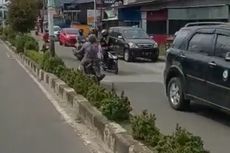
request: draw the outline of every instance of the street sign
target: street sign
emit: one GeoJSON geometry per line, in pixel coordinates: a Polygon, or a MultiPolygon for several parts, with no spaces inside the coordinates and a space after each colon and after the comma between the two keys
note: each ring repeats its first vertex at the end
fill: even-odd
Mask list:
{"type": "MultiPolygon", "coordinates": [[[[95,10],[87,10],[87,24],[90,25],[94,25],[94,15],[95,17],[94,13],[95,15],[95,10]]],[[[97,16],[96,22],[98,22],[100,20],[101,12],[100,10],[96,10],[96,15],[97,13],[96,17],[97,16]]]]}

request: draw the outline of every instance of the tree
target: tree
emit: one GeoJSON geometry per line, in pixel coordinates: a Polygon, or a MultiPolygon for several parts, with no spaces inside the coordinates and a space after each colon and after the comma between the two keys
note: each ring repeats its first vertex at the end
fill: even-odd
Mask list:
{"type": "Polygon", "coordinates": [[[8,16],[8,20],[9,24],[13,30],[17,32],[26,33],[33,29],[35,24],[36,17],[38,14],[38,0],[11,0],[11,4],[9,6],[8,16]]]}

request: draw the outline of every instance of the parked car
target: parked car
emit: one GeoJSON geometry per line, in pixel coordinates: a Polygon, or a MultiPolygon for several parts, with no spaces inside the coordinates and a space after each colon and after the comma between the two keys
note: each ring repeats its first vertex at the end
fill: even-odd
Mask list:
{"type": "Polygon", "coordinates": [[[158,44],[147,35],[141,28],[133,27],[111,27],[109,30],[109,43],[112,49],[119,55],[123,56],[124,60],[128,62],[130,61],[134,61],[137,57],[141,57],[151,59],[152,61],[156,61],[158,59],[159,55],[159,51],[158,44]]]}
{"type": "Polygon", "coordinates": [[[79,30],[74,28],[64,28],[60,31],[59,38],[59,44],[62,45],[67,46],[74,47],[77,42],[77,38],[79,35],[79,30]]]}
{"type": "Polygon", "coordinates": [[[225,110],[230,111],[230,25],[224,24],[214,25],[195,26],[197,25],[187,26],[178,31],[175,39],[171,48],[167,52],[166,63],[166,67],[164,73],[166,91],[170,104],[174,109],[178,110],[182,110],[186,108],[189,104],[191,100],[202,102],[216,107],[225,110]]]}
{"type": "Polygon", "coordinates": [[[59,33],[61,30],[62,29],[58,26],[54,26],[53,30],[54,28],[54,36],[56,41],[58,41],[59,33]]]}

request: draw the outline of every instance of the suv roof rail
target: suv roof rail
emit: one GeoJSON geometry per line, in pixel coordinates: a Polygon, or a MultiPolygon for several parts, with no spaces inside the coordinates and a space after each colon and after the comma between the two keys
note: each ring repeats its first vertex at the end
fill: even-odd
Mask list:
{"type": "Polygon", "coordinates": [[[224,25],[227,23],[223,22],[191,22],[193,23],[189,23],[184,26],[186,27],[197,26],[201,26],[214,25],[224,25]]]}

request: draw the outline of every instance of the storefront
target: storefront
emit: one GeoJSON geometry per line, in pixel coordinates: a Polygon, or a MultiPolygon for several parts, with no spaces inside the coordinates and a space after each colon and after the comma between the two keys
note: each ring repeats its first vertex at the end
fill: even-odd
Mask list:
{"type": "Polygon", "coordinates": [[[147,13],[147,19],[146,17],[147,23],[147,33],[154,36],[154,40],[158,42],[160,44],[162,44],[166,42],[167,35],[168,31],[167,29],[168,25],[168,13],[167,9],[161,9],[163,10],[149,11],[147,13]]]}
{"type": "Polygon", "coordinates": [[[131,7],[127,8],[120,8],[118,11],[118,18],[120,22],[120,25],[127,26],[136,26],[140,27],[141,23],[141,16],[140,7],[131,7]]]}
{"type": "Polygon", "coordinates": [[[87,10],[90,9],[94,9],[94,5],[93,0],[76,0],[78,1],[74,1],[70,3],[64,3],[63,6],[63,11],[65,18],[66,19],[71,21],[72,22],[77,22],[81,24],[87,24],[87,10]]]}
{"type": "Polygon", "coordinates": [[[186,24],[190,22],[225,22],[229,21],[229,5],[218,5],[214,6],[209,6],[195,7],[175,8],[169,8],[168,10],[169,30],[169,34],[173,34],[186,24]]]}

